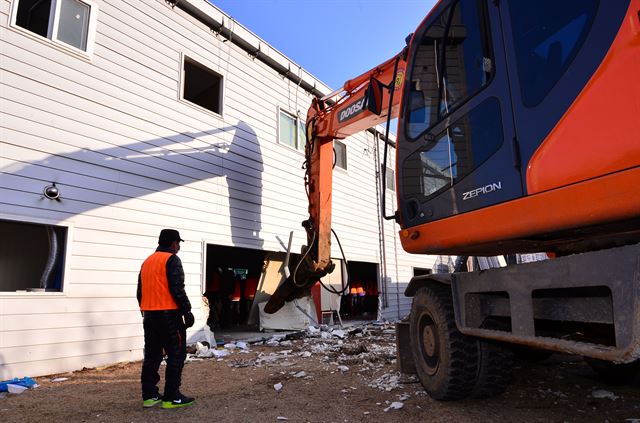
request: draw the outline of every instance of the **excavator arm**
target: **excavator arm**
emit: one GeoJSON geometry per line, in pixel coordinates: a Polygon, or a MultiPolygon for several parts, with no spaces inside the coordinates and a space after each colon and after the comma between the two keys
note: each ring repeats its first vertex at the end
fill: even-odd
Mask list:
{"type": "Polygon", "coordinates": [[[300,261],[292,264],[290,275],[277,289],[265,307],[266,313],[273,313],[280,309],[286,302],[306,295],[311,287],[325,275],[333,271],[334,265],[331,260],[332,175],[334,163],[333,140],[342,139],[386,121],[397,116],[400,103],[400,94],[406,69],[406,49],[390,59],[359,76],[346,82],[342,88],[322,98],[314,98],[307,114],[307,142],[305,148],[305,186],[308,197],[309,218],[302,223],[307,235],[307,245],[303,247],[300,261]],[[340,94],[339,100],[333,100],[340,94]]]}

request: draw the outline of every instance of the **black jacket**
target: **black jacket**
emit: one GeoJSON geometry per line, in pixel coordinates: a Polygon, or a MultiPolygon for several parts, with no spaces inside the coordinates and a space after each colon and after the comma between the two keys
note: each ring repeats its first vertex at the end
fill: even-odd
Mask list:
{"type": "MultiPolygon", "coordinates": [[[[184,276],[184,272],[180,258],[173,253],[166,263],[167,275],[169,286],[169,290],[179,308],[181,314],[185,314],[191,310],[191,305],[185,291],[184,276]]],[[[142,295],[141,276],[140,272],[138,276],[137,293],[137,299],[140,306],[142,295]]],[[[170,252],[169,249],[159,246],[156,250],[156,252],[170,252]]]]}

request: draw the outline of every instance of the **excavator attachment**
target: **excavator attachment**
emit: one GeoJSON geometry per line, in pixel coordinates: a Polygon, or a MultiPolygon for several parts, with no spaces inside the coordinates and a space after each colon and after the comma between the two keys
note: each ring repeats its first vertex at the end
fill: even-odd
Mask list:
{"type": "Polygon", "coordinates": [[[347,81],[341,89],[322,98],[314,98],[307,115],[307,143],[305,147],[305,184],[308,197],[309,218],[301,223],[307,234],[307,246],[303,247],[301,258],[295,265],[290,265],[290,276],[278,287],[264,308],[266,313],[275,313],[288,301],[308,295],[309,289],[325,275],[332,272],[335,266],[331,259],[331,217],[332,179],[334,152],[333,147],[333,139],[340,139],[369,128],[386,120],[390,113],[393,118],[397,115],[400,95],[392,96],[393,91],[399,90],[402,84],[405,67],[404,51],[375,68],[354,79],[347,81]],[[334,101],[335,95],[343,94],[339,99],[334,101]]]}

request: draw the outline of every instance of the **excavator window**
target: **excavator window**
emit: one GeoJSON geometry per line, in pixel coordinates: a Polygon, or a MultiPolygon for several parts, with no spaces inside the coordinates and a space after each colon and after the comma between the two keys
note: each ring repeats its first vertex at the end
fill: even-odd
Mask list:
{"type": "Polygon", "coordinates": [[[584,42],[597,12],[599,0],[542,0],[534,2],[512,1],[509,5],[516,58],[523,103],[528,107],[533,107],[540,103],[551,90],[567,69],[584,42]]]}
{"type": "Polygon", "coordinates": [[[484,0],[460,0],[445,9],[424,32],[414,53],[413,64],[408,82],[410,87],[408,93],[407,134],[410,140],[416,140],[427,130],[489,83],[493,74],[493,59],[490,44],[487,17],[484,0]]]}
{"type": "Polygon", "coordinates": [[[412,176],[403,178],[404,193],[407,198],[413,198],[419,202],[425,201],[430,197],[451,186],[471,172],[486,160],[500,148],[503,143],[501,113],[499,104],[497,99],[490,97],[475,108],[469,113],[457,120],[436,136],[434,141],[426,144],[407,158],[404,164],[405,174],[412,176]]]}

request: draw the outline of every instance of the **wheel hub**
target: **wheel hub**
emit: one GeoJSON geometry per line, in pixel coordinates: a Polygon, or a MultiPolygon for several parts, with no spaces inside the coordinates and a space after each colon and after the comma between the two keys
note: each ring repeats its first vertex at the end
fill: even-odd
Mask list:
{"type": "Polygon", "coordinates": [[[439,365],[439,358],[440,340],[436,325],[432,318],[427,314],[421,318],[421,341],[424,360],[426,371],[430,376],[437,372],[439,365]]]}
{"type": "Polygon", "coordinates": [[[423,343],[425,351],[428,356],[433,356],[435,353],[435,342],[436,344],[435,335],[432,326],[425,326],[423,333],[423,343]]]}

